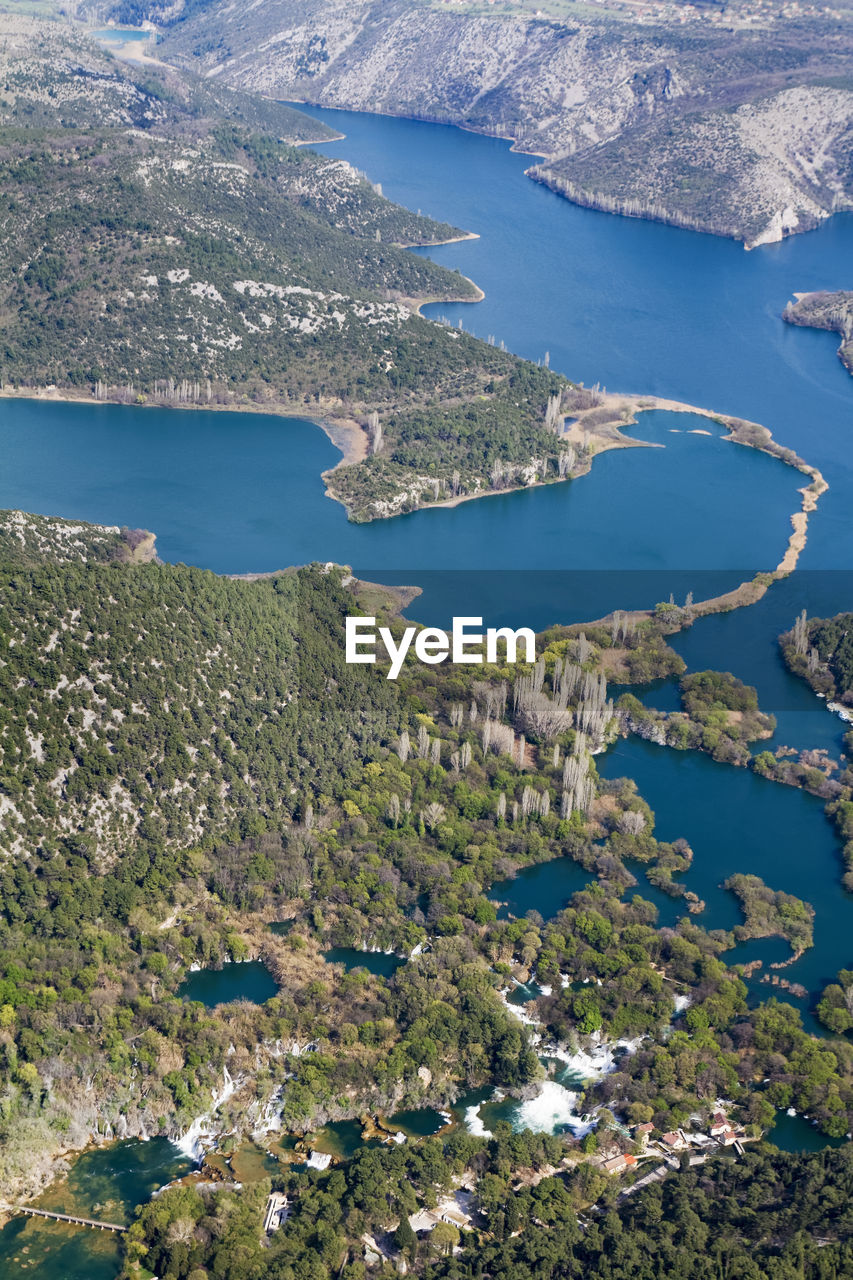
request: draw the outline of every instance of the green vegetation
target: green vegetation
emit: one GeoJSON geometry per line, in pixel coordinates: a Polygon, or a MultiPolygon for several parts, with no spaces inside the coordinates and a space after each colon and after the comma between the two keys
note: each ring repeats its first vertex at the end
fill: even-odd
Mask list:
{"type": "Polygon", "coordinates": [[[672,894],[691,859],[688,846],[655,841],[652,816],[632,783],[599,781],[590,749],[614,733],[614,716],[586,636],[550,633],[536,668],[482,667],[471,675],[408,664],[397,682],[384,681],[381,669],[345,666],[339,636],[354,598],[340,586],[341,572],[309,569],[248,583],[178,566],[117,563],[11,564],[0,577],[3,861],[0,926],[0,1177],[7,1192],[22,1194],[37,1154],[84,1142],[91,1128],[175,1134],[208,1108],[226,1067],[241,1084],[216,1123],[245,1133],[253,1104],[278,1106],[286,1129],[309,1132],[328,1120],[450,1101],[469,1086],[535,1087],[542,1071],[524,1028],[499,998],[511,975],[552,985],[538,1006],[548,1034],[569,1044],[595,1033],[643,1040],[587,1097],[668,1129],[720,1096],[733,1099],[747,1121],[766,1126],[769,1103],[806,1109],[828,1133],[846,1132],[853,1120],[853,1047],[817,1045],[786,1005],[747,1010],[743,982],[718,959],[731,938],[707,933],[685,916],[675,929],[657,930],[654,907],[632,892],[635,862],[672,894]],[[489,887],[522,867],[561,856],[581,864],[591,883],[551,916],[498,919],[489,887]],[[207,1009],[176,994],[191,963],[217,966],[228,958],[262,958],[279,989],[266,1004],[207,1009]],[[329,968],[321,954],[331,946],[376,946],[407,954],[428,945],[389,979],[329,968]],[[670,1030],[674,992],[689,993],[692,1003],[679,1030],[670,1030]],[[294,919],[287,936],[271,934],[266,923],[294,919]]]}
{"type": "Polygon", "coordinates": [[[814,908],[792,895],[768,888],[758,876],[737,874],[726,879],[724,886],[737,896],[745,915],[745,924],[735,927],[734,936],[738,941],[775,936],[785,937],[796,955],[813,945],[813,932],[814,908]]]}
{"type": "Polygon", "coordinates": [[[428,1280],[470,1280],[483,1275],[519,1280],[553,1276],[592,1277],[604,1280],[702,1280],[711,1273],[760,1280],[767,1276],[806,1280],[842,1280],[853,1266],[848,1200],[853,1189],[853,1165],[849,1149],[797,1156],[785,1155],[766,1145],[749,1151],[737,1162],[722,1157],[668,1178],[618,1202],[616,1184],[585,1164],[549,1177],[548,1162],[560,1160],[557,1140],[500,1132],[489,1142],[459,1134],[404,1149],[362,1152],[344,1168],[323,1175],[275,1177],[274,1184],[288,1193],[291,1213],[284,1228],[262,1243],[258,1230],[269,1184],[236,1191],[190,1187],[168,1190],[143,1211],[126,1239],[128,1264],[139,1258],[169,1280],[222,1275],[232,1280],[363,1279],[366,1232],[428,1280]],[[449,1246],[460,1238],[454,1227],[417,1237],[408,1226],[408,1216],[467,1173],[478,1176],[482,1213],[461,1237],[462,1251],[451,1256],[449,1246]],[[577,1218],[593,1200],[600,1213],[577,1218]],[[532,1182],[517,1181],[519,1169],[534,1174],[532,1182]]]}
{"type": "Polygon", "coordinates": [[[144,531],[113,528],[19,512],[0,511],[0,562],[4,565],[34,566],[48,560],[53,564],[84,561],[105,562],[145,562],[153,556],[154,536],[144,531]]]}
{"type": "MultiPolygon", "coordinates": [[[[783,656],[790,670],[805,679],[817,693],[846,705],[853,705],[853,642],[852,638],[853,614],[843,613],[829,619],[809,619],[804,610],[799,616],[790,632],[784,633],[779,641],[783,656]]],[[[808,759],[803,784],[828,798],[827,814],[835,822],[843,848],[842,853],[846,869],[843,878],[844,887],[853,892],[853,772],[849,761],[853,751],[853,729],[844,738],[847,761],[837,779],[829,776],[839,766],[824,758],[808,759]]],[[[764,759],[763,764],[769,769],[771,762],[764,759]]]]}
{"type": "Polygon", "coordinates": [[[715,759],[738,765],[746,765],[750,762],[749,742],[772,735],[775,724],[774,718],[759,711],[756,690],[744,684],[730,673],[707,671],[685,675],[680,684],[683,712],[664,713],[645,707],[633,694],[623,694],[618,704],[627,728],[643,737],[680,749],[699,749],[707,752],[715,759]]]}
{"type": "Polygon", "coordinates": [[[8,249],[0,266],[0,303],[5,317],[0,386],[20,391],[51,385],[63,393],[136,403],[256,407],[330,418],[364,429],[369,459],[336,472],[331,486],[356,519],[372,519],[437,499],[571,475],[586,462],[554,433],[567,381],[475,339],[411,313],[417,299],[477,298],[474,284],[399,246],[448,239],[459,231],[391,204],[346,162],[324,158],[285,142],[311,135],[313,122],[285,107],[249,99],[165,68],[133,72],[65,28],[0,17],[0,30],[10,31],[0,62],[9,92],[0,109],[0,219],[8,249]]]}
{"type": "Polygon", "coordinates": [[[853,1029],[853,971],[841,970],[837,976],[837,983],[827,984],[817,1008],[818,1015],[822,1023],[836,1035],[843,1034],[853,1029]]]}
{"type": "MultiPolygon", "coordinates": [[[[451,414],[439,400],[429,407],[390,416],[384,420],[382,450],[358,465],[338,468],[329,484],[331,489],[357,517],[368,518],[411,510],[422,504],[561,479],[586,463],[588,454],[565,445],[546,424],[549,402],[559,403],[568,384],[558,376],[495,351],[494,364],[503,372],[483,385],[483,393],[451,414]]],[[[472,341],[459,330],[450,330],[439,340],[425,344],[425,353],[450,341],[451,356],[443,361],[446,370],[470,361],[472,341]]],[[[392,377],[402,379],[405,370],[398,368],[392,377]]]]}
{"type": "Polygon", "coordinates": [[[831,700],[853,705],[853,613],[843,613],[829,619],[807,618],[803,611],[792,629],[779,638],[782,653],[789,668],[808,682],[814,690],[831,700]]]}
{"type": "Polygon", "coordinates": [[[846,1198],[853,1170],[849,1151],[790,1157],[765,1148],[749,1152],[736,1164],[722,1158],[643,1190],[616,1207],[606,1198],[603,1213],[581,1232],[558,1180],[548,1180],[518,1197],[521,1233],[516,1239],[468,1238],[464,1254],[427,1268],[426,1275],[444,1280],[468,1280],[481,1274],[524,1280],[541,1276],[595,1277],[606,1280],[701,1280],[710,1275],[738,1276],[746,1280],[764,1280],[764,1276],[840,1280],[853,1266],[846,1198]]]}

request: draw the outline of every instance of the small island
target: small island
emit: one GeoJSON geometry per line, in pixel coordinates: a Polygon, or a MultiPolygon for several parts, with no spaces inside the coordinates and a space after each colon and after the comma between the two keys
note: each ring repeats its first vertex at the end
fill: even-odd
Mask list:
{"type": "Polygon", "coordinates": [[[813,924],[815,912],[811,905],[788,893],[771,890],[757,875],[737,874],[726,879],[724,886],[736,895],[744,912],[745,923],[733,929],[735,940],[740,941],[778,936],[785,938],[790,944],[793,954],[790,964],[813,945],[813,924]]]}

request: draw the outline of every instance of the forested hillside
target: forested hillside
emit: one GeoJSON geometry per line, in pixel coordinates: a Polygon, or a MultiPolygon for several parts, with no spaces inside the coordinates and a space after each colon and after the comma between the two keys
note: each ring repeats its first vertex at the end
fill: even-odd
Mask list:
{"type": "Polygon", "coordinates": [[[162,848],[188,847],[203,836],[234,829],[248,835],[255,817],[269,821],[291,815],[297,802],[285,780],[301,777],[303,788],[329,789],[340,768],[372,751],[396,727],[392,693],[380,681],[367,699],[363,680],[342,663],[338,621],[343,597],[333,580],[287,575],[250,583],[231,581],[200,570],[151,565],[134,572],[116,566],[44,564],[36,568],[5,569],[0,580],[3,806],[1,844],[6,854],[54,857],[58,842],[73,845],[74,856],[102,871],[118,867],[144,837],[162,848]]]}
{"type": "MultiPolygon", "coordinates": [[[[631,1037],[631,1050],[577,1104],[603,1116],[582,1147],[565,1138],[565,1159],[592,1157],[620,1141],[607,1110],[667,1130],[729,1098],[749,1136],[769,1126],[778,1106],[806,1111],[828,1134],[843,1135],[853,1122],[853,1045],[807,1036],[796,1010],[773,1002],[749,1009],[741,976],[720,959],[735,937],[703,929],[679,876],[691,865],[689,845],[656,840],[653,815],[630,781],[598,779],[593,752],[617,731],[600,664],[612,634],[555,631],[540,639],[542,659],[531,669],[484,665],[470,674],[408,664],[397,682],[343,660],[343,617],[357,607],[340,570],[307,569],[253,582],[233,581],[186,567],[112,561],[112,533],[77,527],[81,562],[54,563],[49,540],[68,551],[67,525],[47,522],[40,547],[5,568],[0,579],[0,793],[4,859],[0,873],[0,1194],[19,1196],[39,1183],[59,1145],[84,1146],[91,1132],[176,1135],[207,1110],[227,1071],[234,1086],[215,1121],[241,1135],[267,1123],[309,1134],[326,1120],[449,1102],[467,1088],[537,1089],[543,1072],[528,1032],[504,999],[514,979],[536,979],[541,1034],[567,1045],[631,1037]],[[558,857],[578,865],[587,886],[546,918],[500,910],[495,885],[519,869],[558,857]],[[181,994],[188,969],[253,957],[263,960],[278,990],[268,1001],[208,1008],[181,994]],[[404,962],[388,980],[328,963],[325,951],[338,946],[391,948],[404,962]],[[677,927],[661,929],[637,881],[643,875],[686,905],[677,927]],[[270,920],[291,920],[287,934],[270,932],[270,920]],[[674,1026],[675,996],[691,1005],[674,1026]]],[[[622,640],[640,659],[644,646],[660,654],[660,638],[648,622],[622,640]]]]}
{"type": "Polygon", "coordinates": [[[0,306],[5,317],[0,386],[19,392],[50,385],[62,393],[141,404],[256,406],[345,422],[357,438],[353,456],[370,453],[370,460],[336,476],[333,488],[357,519],[371,518],[490,486],[496,466],[504,484],[571,475],[576,456],[554,432],[566,380],[412,312],[417,299],[477,298],[472,282],[400,247],[450,238],[459,231],[392,205],[348,164],[296,148],[289,143],[329,132],[286,107],[200,82],[158,63],[132,72],[68,27],[0,15],[0,67],[7,88],[0,104],[0,226],[7,246],[0,269],[0,306]]]}

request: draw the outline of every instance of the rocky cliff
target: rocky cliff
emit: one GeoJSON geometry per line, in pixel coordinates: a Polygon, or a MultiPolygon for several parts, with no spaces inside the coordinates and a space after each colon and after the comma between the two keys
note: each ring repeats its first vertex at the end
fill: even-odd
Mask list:
{"type": "Polygon", "coordinates": [[[707,23],[653,26],[585,16],[576,22],[448,11],[417,0],[253,0],[217,0],[173,23],[161,48],[165,58],[183,62],[229,84],[279,98],[294,97],[334,106],[446,121],[513,138],[518,148],[543,157],[530,174],[579,203],[732,236],[752,247],[810,227],[838,209],[851,207],[853,142],[850,41],[846,22],[834,18],[790,20],[760,31],[732,31],[707,23]]]}

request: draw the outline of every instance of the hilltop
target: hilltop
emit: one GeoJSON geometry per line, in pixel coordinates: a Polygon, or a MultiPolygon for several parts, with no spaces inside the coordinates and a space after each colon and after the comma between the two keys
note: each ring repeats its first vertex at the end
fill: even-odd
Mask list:
{"type": "Polygon", "coordinates": [[[625,6],[552,5],[555,16],[531,6],[438,5],[419,0],[321,0],[214,1],[173,6],[120,0],[104,10],[120,20],[150,17],[166,29],[159,55],[223,83],[274,96],[447,122],[514,139],[518,149],[544,158],[532,164],[529,175],[582,204],[735,237],[752,247],[815,226],[834,211],[851,207],[851,43],[849,10],[806,8],[785,14],[691,9],[689,14],[672,5],[636,6],[641,16],[633,22],[625,6]]]}

